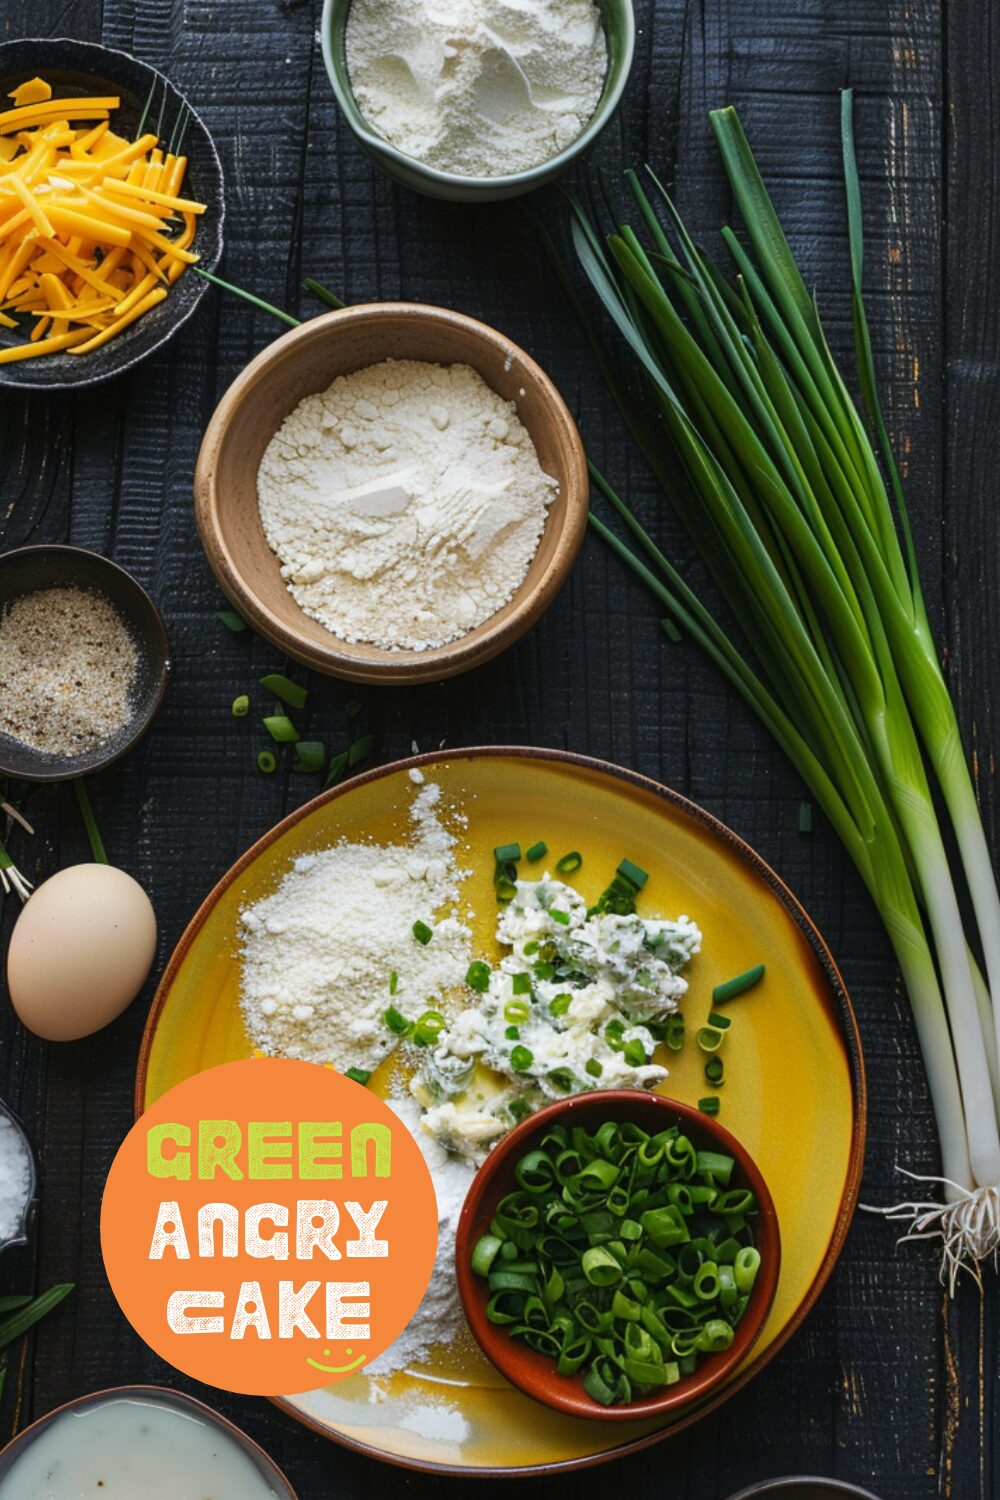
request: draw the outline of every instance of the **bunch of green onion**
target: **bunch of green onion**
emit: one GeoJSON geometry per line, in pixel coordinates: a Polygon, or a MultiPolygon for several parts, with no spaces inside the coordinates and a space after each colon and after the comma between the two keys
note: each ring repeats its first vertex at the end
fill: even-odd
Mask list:
{"type": "Polygon", "coordinates": [[[901,482],[879,405],[862,291],[862,223],[850,92],[843,96],[842,129],[858,375],[868,423],[863,420],[831,355],[816,307],[789,247],[734,109],[712,112],[712,124],[746,233],[721,232],[736,273],[728,280],[694,241],[657,177],[626,174],[638,228],[620,221],[605,238],[591,213],[574,196],[572,233],[580,265],[641,371],[639,399],[614,366],[564,267],[556,260],[618,405],[727,603],[734,630],[709,609],[597,470],[594,483],[632,533],[633,547],[593,514],[592,525],[664,603],[668,633],[685,632],[702,645],[784,748],[838,833],[876,903],[902,970],[925,1062],[940,1136],[944,1202],[911,1202],[889,1211],[907,1220],[913,1237],[941,1236],[951,1289],[963,1264],[975,1271],[1000,1248],[1000,1071],[997,1064],[1000,999],[1000,899],[953,705],[931,636],[901,482]],[[931,783],[941,791],[962,868],[951,869],[931,783]],[[974,930],[965,930],[955,882],[963,877],[974,915],[974,930]]]}

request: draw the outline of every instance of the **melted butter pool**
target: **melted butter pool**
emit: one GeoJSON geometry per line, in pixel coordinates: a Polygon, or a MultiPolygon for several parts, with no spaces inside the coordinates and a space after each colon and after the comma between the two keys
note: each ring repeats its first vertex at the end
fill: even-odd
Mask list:
{"type": "Polygon", "coordinates": [[[245,1451],[224,1429],[182,1406],[149,1398],[124,1397],[110,1399],[59,1415],[31,1440],[0,1480],[0,1500],[149,1500],[283,1500],[245,1451]]]}

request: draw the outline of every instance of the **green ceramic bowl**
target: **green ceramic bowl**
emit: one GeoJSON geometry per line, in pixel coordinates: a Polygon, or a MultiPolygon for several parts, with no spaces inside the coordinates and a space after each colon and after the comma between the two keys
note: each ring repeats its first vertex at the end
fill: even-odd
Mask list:
{"type": "Polygon", "coordinates": [[[321,31],[324,62],[338,103],[356,136],[392,178],[419,192],[450,201],[483,202],[514,197],[529,192],[555,179],[596,141],[616,110],[628,80],[634,54],[635,24],[631,0],[597,0],[604,22],[608,47],[608,69],[602,97],[586,129],[565,150],[534,168],[520,173],[487,178],[452,174],[425,165],[393,147],[373,130],[361,113],[351,88],[345,53],[345,29],[351,0],[325,0],[321,31]]]}

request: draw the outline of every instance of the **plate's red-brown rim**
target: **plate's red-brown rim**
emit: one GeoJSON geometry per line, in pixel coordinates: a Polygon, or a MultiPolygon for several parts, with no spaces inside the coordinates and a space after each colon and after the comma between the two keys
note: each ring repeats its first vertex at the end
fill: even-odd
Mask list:
{"type": "Polygon", "coordinates": [[[780,1266],[780,1233],[776,1211],[767,1184],[751,1154],[725,1127],[696,1108],[662,1095],[632,1090],[597,1090],[555,1101],[518,1125],[491,1150],[469,1188],[457,1228],[455,1270],[463,1307],[472,1332],[483,1353],[508,1380],[537,1401],[574,1417],[611,1422],[672,1415],[685,1405],[706,1399],[746,1357],[763,1328],[776,1292],[780,1266]],[[736,1159],[734,1180],[753,1191],[758,1205],[755,1240],[762,1261],[747,1305],[728,1350],[702,1358],[696,1371],[655,1395],[620,1406],[602,1407],[583,1390],[582,1378],[558,1375],[553,1360],[512,1339],[504,1327],[491,1323],[487,1316],[488,1291],[484,1280],[472,1271],[470,1260],[473,1244],[487,1231],[500,1198],[515,1187],[516,1162],[554,1124],[576,1124],[592,1130],[608,1119],[631,1121],[652,1132],[682,1123],[687,1134],[736,1159]]]}
{"type": "Polygon", "coordinates": [[[20,1431],[0,1451],[0,1478],[4,1477],[2,1465],[8,1459],[16,1459],[18,1450],[26,1446],[39,1431],[67,1412],[110,1399],[140,1398],[188,1407],[227,1433],[251,1458],[274,1487],[280,1500],[297,1500],[297,1495],[288,1479],[262,1447],[240,1428],[205,1403],[169,1387],[154,1385],[127,1385],[91,1392],[66,1402],[48,1412],[20,1431]]]}
{"type": "Polygon", "coordinates": [[[840,1255],[858,1199],[863,1163],[867,1118],[867,1089],[857,1020],[836,962],[808,914],[774,870],[736,833],[695,802],[651,779],[611,763],[572,752],[545,748],[489,746],[423,753],[374,769],[320,795],[286,817],[247,850],[202,902],[175,948],[153,999],[138,1057],[134,1102],[137,1119],[142,1112],[150,1053],[158,1021],[170,989],[193,942],[220,897],[273,842],[313,812],[362,785],[410,769],[468,760],[505,758],[535,760],[581,768],[617,779],[658,797],[704,827],[743,859],[780,901],[809,944],[826,976],[850,1069],[854,1099],[854,1125],[844,1190],[826,1254],[797,1312],[755,1361],[708,1401],[659,1430],[589,1455],[554,1462],[512,1467],[464,1467],[389,1454],[371,1445],[335,1431],[299,1411],[285,1398],[272,1398],[274,1404],[310,1429],[351,1450],[405,1469],[476,1478],[515,1478],[590,1467],[650,1447],[718,1409],[776,1355],[807,1317],[825,1286],[840,1255]]]}

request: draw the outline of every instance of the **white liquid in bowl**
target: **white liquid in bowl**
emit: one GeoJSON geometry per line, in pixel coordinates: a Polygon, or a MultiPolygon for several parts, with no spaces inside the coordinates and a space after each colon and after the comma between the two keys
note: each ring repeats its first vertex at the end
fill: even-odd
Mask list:
{"type": "Polygon", "coordinates": [[[261,1473],[254,1461],[225,1430],[183,1407],[149,1398],[113,1398],[58,1416],[31,1440],[0,1480],[0,1500],[270,1500],[285,1500],[261,1473]]]}

